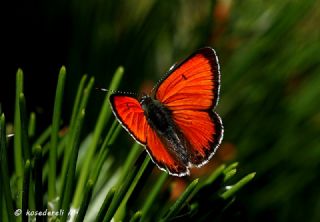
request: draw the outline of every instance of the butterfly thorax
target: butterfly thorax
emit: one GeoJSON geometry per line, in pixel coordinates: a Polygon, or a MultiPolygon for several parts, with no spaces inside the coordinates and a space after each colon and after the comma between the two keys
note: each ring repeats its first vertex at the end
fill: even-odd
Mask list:
{"type": "Polygon", "coordinates": [[[149,96],[144,96],[141,100],[140,102],[141,104],[148,122],[152,127],[154,129],[161,135],[168,133],[171,129],[173,125],[170,111],[163,105],[157,100],[156,100],[149,96]]]}

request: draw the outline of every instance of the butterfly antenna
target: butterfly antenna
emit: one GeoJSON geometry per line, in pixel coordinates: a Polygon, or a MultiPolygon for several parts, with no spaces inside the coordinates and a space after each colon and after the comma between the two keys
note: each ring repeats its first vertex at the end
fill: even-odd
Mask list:
{"type": "Polygon", "coordinates": [[[96,90],[99,90],[105,92],[109,92],[114,93],[117,92],[111,89],[108,89],[100,87],[95,87],[96,90]]]}

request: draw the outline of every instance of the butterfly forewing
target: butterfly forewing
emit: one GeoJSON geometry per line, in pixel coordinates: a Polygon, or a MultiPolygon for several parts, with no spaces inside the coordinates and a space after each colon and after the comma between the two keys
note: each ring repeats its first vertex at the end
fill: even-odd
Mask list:
{"type": "Polygon", "coordinates": [[[173,120],[189,144],[188,148],[190,159],[190,163],[196,166],[200,166],[207,162],[214,153],[222,138],[223,130],[221,118],[211,110],[216,106],[218,99],[220,84],[220,74],[218,60],[213,49],[209,48],[203,48],[196,52],[187,59],[170,71],[169,75],[161,82],[156,92],[155,97],[171,111],[173,120]]]}
{"type": "Polygon", "coordinates": [[[136,140],[142,144],[146,145],[146,132],[148,124],[142,108],[138,100],[132,97],[120,94],[114,94],[110,96],[110,100],[114,114],[115,114],[120,122],[123,126],[136,140]]]}
{"type": "Polygon", "coordinates": [[[179,65],[172,69],[164,80],[160,84],[156,90],[155,94],[155,98],[173,110],[184,110],[188,109],[205,110],[212,108],[216,105],[218,98],[220,83],[220,78],[218,61],[213,49],[209,48],[204,48],[199,50],[179,65]]]}

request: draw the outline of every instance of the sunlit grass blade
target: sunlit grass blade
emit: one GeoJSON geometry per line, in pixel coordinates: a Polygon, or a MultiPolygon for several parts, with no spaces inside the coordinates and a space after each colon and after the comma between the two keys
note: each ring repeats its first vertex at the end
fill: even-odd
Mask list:
{"type": "Polygon", "coordinates": [[[18,208],[21,208],[21,204],[22,198],[21,193],[22,189],[23,177],[23,170],[24,168],[23,163],[22,142],[21,127],[20,112],[19,99],[20,95],[23,91],[23,73],[21,69],[18,69],[17,73],[16,74],[16,90],[15,103],[14,124],[14,154],[15,168],[15,172],[17,179],[17,185],[18,183],[17,190],[17,201],[16,203],[18,208]]]}
{"type": "Polygon", "coordinates": [[[134,143],[130,149],[130,152],[125,162],[121,172],[121,176],[118,181],[118,187],[122,183],[129,173],[131,169],[132,166],[141,152],[142,151],[141,147],[138,143],[134,143]]]}
{"type": "Polygon", "coordinates": [[[55,98],[52,122],[52,126],[50,143],[49,162],[48,186],[48,201],[51,202],[56,198],[56,182],[57,172],[56,174],[57,166],[56,167],[57,160],[57,153],[58,139],[58,135],[61,118],[61,111],[63,98],[64,88],[66,76],[66,70],[64,66],[60,69],[58,80],[55,98]]]}
{"type": "Polygon", "coordinates": [[[73,128],[73,127],[75,123],[75,119],[76,119],[79,112],[81,100],[82,100],[83,93],[85,86],[85,84],[87,79],[87,75],[83,75],[83,76],[80,81],[74,103],[70,121],[69,128],[73,128]]]}
{"type": "MultiPolygon", "coordinates": [[[[111,92],[109,91],[106,96],[101,109],[99,116],[97,120],[97,123],[95,128],[93,134],[92,142],[88,150],[87,150],[85,162],[83,163],[82,168],[80,171],[80,177],[76,188],[75,195],[73,200],[73,204],[72,204],[74,208],[78,208],[79,207],[81,202],[83,189],[91,168],[92,159],[96,150],[98,143],[98,142],[101,137],[102,132],[108,120],[111,115],[111,110],[109,104],[109,97],[111,92]]],[[[123,67],[119,67],[116,71],[112,80],[110,87],[111,90],[115,90],[118,86],[122,77],[124,71],[123,67]]]]}
{"type": "MultiPolygon", "coordinates": [[[[66,176],[65,183],[65,189],[63,193],[63,196],[61,196],[62,200],[61,204],[61,208],[64,212],[68,212],[70,208],[71,198],[72,198],[75,180],[75,174],[76,166],[78,155],[80,140],[80,135],[85,115],[85,110],[82,110],[76,121],[74,137],[72,138],[74,139],[70,160],[66,176]]],[[[68,215],[64,214],[61,219],[62,222],[66,222],[68,215]]]]}
{"type": "Polygon", "coordinates": [[[36,114],[33,112],[30,113],[28,128],[28,136],[29,138],[33,138],[35,136],[36,126],[36,114]]]}
{"type": "Polygon", "coordinates": [[[202,185],[206,185],[211,184],[223,173],[226,168],[225,164],[220,165],[217,169],[215,169],[213,173],[211,173],[207,179],[202,183],[202,185]]]}
{"type": "Polygon", "coordinates": [[[124,199],[125,196],[136,177],[140,177],[150,160],[149,156],[145,156],[145,158],[142,164],[141,163],[136,164],[131,167],[131,170],[123,182],[121,186],[118,186],[118,188],[107,212],[105,216],[103,221],[105,222],[110,221],[116,212],[121,203],[124,199]]]}
{"type": "Polygon", "coordinates": [[[86,212],[88,208],[89,203],[92,196],[93,189],[94,183],[92,180],[89,180],[86,186],[86,188],[84,194],[83,201],[82,201],[80,206],[79,211],[76,218],[76,222],[82,222],[84,219],[86,212]]]}
{"type": "Polygon", "coordinates": [[[178,214],[181,208],[185,205],[187,200],[196,188],[198,184],[199,179],[195,179],[195,180],[191,182],[184,192],[169,209],[167,213],[161,218],[161,221],[166,221],[170,220],[178,214]]]}
{"type": "Polygon", "coordinates": [[[113,198],[114,198],[115,192],[116,194],[116,190],[115,188],[111,188],[107,194],[105,199],[104,200],[104,201],[100,209],[96,219],[95,222],[102,222],[104,218],[105,214],[110,206],[111,203],[113,198]]]}
{"type": "Polygon", "coordinates": [[[94,182],[95,183],[96,182],[99,175],[99,173],[102,167],[104,162],[106,159],[109,152],[109,146],[111,146],[119,133],[121,128],[120,124],[115,120],[112,125],[103,143],[98,155],[97,154],[98,159],[94,162],[96,163],[90,176],[90,177],[94,182]]]}
{"type": "Polygon", "coordinates": [[[76,121],[77,121],[80,114],[82,116],[81,111],[86,109],[88,101],[94,82],[94,78],[91,78],[87,86],[84,88],[86,77],[81,80],[78,90],[75,103],[74,106],[73,111],[71,119],[71,121],[69,129],[69,133],[67,137],[67,141],[66,147],[63,158],[62,171],[61,176],[62,180],[61,185],[61,191],[60,196],[64,195],[66,180],[67,173],[69,165],[70,156],[72,155],[72,146],[73,148],[75,141],[76,143],[75,138],[74,140],[77,125],[76,121]]]}
{"type": "Polygon", "coordinates": [[[50,126],[44,130],[38,137],[34,142],[32,146],[32,152],[34,152],[34,149],[39,145],[43,147],[45,142],[46,141],[50,138],[52,127],[50,126]]]}
{"type": "Polygon", "coordinates": [[[143,221],[142,219],[142,215],[143,215],[141,211],[137,211],[132,217],[130,220],[130,222],[134,222],[143,221]]]}
{"type": "Polygon", "coordinates": [[[160,176],[157,178],[157,182],[156,180],[155,183],[151,191],[147,196],[142,208],[141,213],[142,213],[141,218],[142,221],[144,221],[146,216],[147,216],[149,211],[152,207],[152,205],[154,202],[157,196],[160,192],[163,185],[168,177],[168,174],[164,172],[162,172],[160,176]]]}
{"type": "Polygon", "coordinates": [[[29,193],[30,179],[30,175],[31,169],[30,171],[31,165],[30,160],[27,160],[25,164],[24,173],[23,186],[22,203],[22,221],[28,221],[28,216],[27,211],[29,208],[28,209],[29,197],[29,193]]]}
{"type": "MultiPolygon", "coordinates": [[[[146,156],[143,163],[142,164],[133,181],[132,181],[128,190],[121,202],[116,212],[115,216],[116,220],[121,220],[119,219],[123,216],[125,216],[126,209],[126,205],[129,199],[136,187],[139,181],[146,169],[149,163],[150,164],[152,162],[149,156],[146,156]]],[[[139,162],[139,161],[140,160],[136,161],[139,162]]],[[[144,155],[143,153],[142,155],[144,155]]]]}
{"type": "MultiPolygon", "coordinates": [[[[36,145],[34,156],[35,156],[34,163],[34,168],[33,172],[35,180],[34,183],[34,189],[36,193],[35,200],[35,209],[39,211],[44,211],[43,201],[44,193],[43,195],[42,178],[43,161],[42,158],[42,149],[40,145],[38,145],[37,147],[36,145]]],[[[44,221],[44,217],[43,216],[39,216],[35,219],[38,221],[44,221]]]]}
{"type": "MultiPolygon", "coordinates": [[[[9,221],[15,221],[15,218],[13,214],[14,211],[13,206],[12,192],[10,186],[10,179],[8,165],[7,155],[6,132],[5,118],[4,114],[1,114],[0,125],[0,148],[1,150],[0,155],[1,175],[1,180],[0,182],[2,186],[2,188],[0,192],[3,193],[4,198],[5,202],[4,202],[8,213],[7,214],[9,221]]],[[[4,219],[1,215],[0,219],[4,219]]],[[[1,212],[3,210],[1,209],[0,209],[1,212]]],[[[0,201],[2,202],[2,198],[0,201]]]]}
{"type": "Polygon", "coordinates": [[[229,180],[236,174],[237,170],[238,169],[233,169],[229,170],[226,174],[225,172],[224,182],[227,182],[229,180]]]}
{"type": "Polygon", "coordinates": [[[221,196],[223,199],[227,199],[234,195],[237,192],[245,185],[253,179],[256,173],[250,173],[235,184],[229,187],[225,192],[221,194],[221,196]]]}
{"type": "Polygon", "coordinates": [[[28,129],[27,117],[26,110],[26,103],[25,98],[23,93],[21,92],[19,96],[20,117],[21,127],[21,134],[22,144],[21,142],[22,153],[25,159],[30,159],[31,155],[30,148],[29,148],[28,129]]]}

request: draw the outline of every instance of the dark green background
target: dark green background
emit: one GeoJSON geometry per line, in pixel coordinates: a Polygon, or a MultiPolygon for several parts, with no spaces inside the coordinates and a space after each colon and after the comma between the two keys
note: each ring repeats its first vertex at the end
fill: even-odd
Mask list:
{"type": "MultiPolygon", "coordinates": [[[[64,118],[69,116],[76,87],[82,74],[87,73],[96,78],[97,87],[107,87],[116,68],[122,64],[125,69],[125,75],[120,89],[124,91],[139,91],[143,83],[150,81],[155,83],[168,69],[175,62],[186,57],[198,48],[205,46],[211,46],[216,49],[221,64],[222,80],[221,97],[218,110],[222,117],[225,127],[224,143],[234,146],[236,153],[234,160],[239,161],[241,170],[245,173],[256,171],[257,175],[253,182],[243,190],[237,198],[237,212],[250,221],[320,221],[320,120],[320,6],[319,1],[308,0],[304,1],[258,1],[254,0],[232,1],[223,0],[217,1],[151,1],[147,0],[133,1],[82,1],[11,1],[4,4],[1,11],[1,68],[0,101],[9,121],[13,118],[14,84],[15,72],[19,66],[25,73],[25,92],[29,111],[36,111],[38,115],[38,123],[44,127],[50,123],[54,93],[59,68],[65,64],[68,74],[67,81],[64,118]]],[[[92,94],[89,115],[94,120],[103,95],[99,90],[92,94]]]]}

